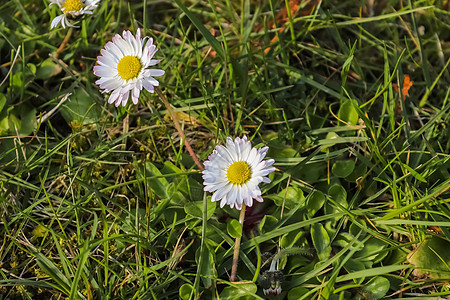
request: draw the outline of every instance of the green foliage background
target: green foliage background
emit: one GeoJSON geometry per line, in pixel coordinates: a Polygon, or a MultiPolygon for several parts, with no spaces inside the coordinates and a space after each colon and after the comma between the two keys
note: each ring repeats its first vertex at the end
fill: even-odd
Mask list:
{"type": "Polygon", "coordinates": [[[150,1],[102,0],[92,16],[77,19],[78,29],[50,29],[51,20],[61,12],[46,0],[16,0],[0,2],[0,277],[0,299],[213,299],[432,299],[444,299],[449,296],[450,258],[449,94],[450,18],[448,1],[278,1],[270,0],[150,1]],[[186,151],[164,107],[155,94],[142,92],[139,104],[116,109],[98,89],[92,69],[103,45],[119,32],[140,29],[154,40],[160,50],[155,54],[166,74],[159,79],[161,88],[182,120],[186,136],[202,161],[228,136],[249,136],[257,147],[269,145],[268,157],[276,159],[277,171],[270,175],[273,183],[262,185],[264,202],[248,209],[243,230],[237,282],[229,283],[235,237],[241,234],[236,221],[240,211],[215,205],[203,191],[201,174],[186,151]],[[283,274],[281,295],[264,296],[262,280],[273,261],[283,274]],[[282,22],[274,22],[284,7],[298,4],[298,9],[288,10],[282,22]],[[407,95],[402,94],[405,74],[414,82],[407,95]]]}

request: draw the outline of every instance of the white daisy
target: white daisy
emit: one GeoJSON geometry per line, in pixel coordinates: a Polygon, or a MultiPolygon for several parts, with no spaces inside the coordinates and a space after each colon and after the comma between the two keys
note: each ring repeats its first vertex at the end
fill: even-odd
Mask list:
{"type": "Polygon", "coordinates": [[[102,93],[108,92],[112,92],[108,100],[109,104],[115,102],[116,107],[121,104],[125,107],[131,93],[132,103],[137,104],[140,93],[143,88],[152,93],[154,92],[154,86],[158,86],[159,82],[153,76],[162,76],[165,72],[159,69],[148,69],[148,67],[156,65],[159,61],[151,58],[158,50],[153,43],[153,39],[145,37],[141,40],[140,31],[138,28],[135,38],[130,31],[124,31],[122,35],[116,34],[112,41],[107,43],[101,51],[102,55],[97,57],[97,61],[98,65],[94,66],[94,75],[101,77],[96,83],[103,90],[102,93]]]}
{"type": "Polygon", "coordinates": [[[244,202],[246,206],[251,207],[253,203],[253,198],[262,203],[261,191],[258,186],[261,182],[270,183],[270,179],[266,176],[276,169],[270,166],[274,163],[274,159],[263,160],[268,150],[268,146],[259,149],[253,148],[245,135],[242,139],[238,137],[233,142],[232,138],[228,137],[226,143],[226,147],[221,145],[217,146],[213,152],[204,163],[205,169],[203,172],[204,186],[204,191],[214,192],[210,201],[220,201],[220,208],[227,204],[240,210],[244,202]]]}
{"type": "Polygon", "coordinates": [[[64,29],[66,26],[73,27],[78,27],[71,24],[68,19],[69,16],[73,18],[85,14],[93,14],[92,9],[93,10],[97,7],[97,3],[101,0],[50,0],[51,4],[57,4],[60,8],[63,13],[53,19],[51,25],[51,29],[55,28],[60,22],[64,29]]]}

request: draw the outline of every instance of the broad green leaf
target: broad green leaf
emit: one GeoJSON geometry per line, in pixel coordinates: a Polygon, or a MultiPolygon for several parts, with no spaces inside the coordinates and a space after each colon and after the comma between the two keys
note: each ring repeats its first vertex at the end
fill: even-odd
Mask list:
{"type": "Polygon", "coordinates": [[[387,254],[387,252],[380,252],[388,246],[386,243],[379,239],[375,238],[371,238],[363,245],[365,246],[352,257],[355,259],[361,258],[361,259],[375,263],[379,262],[381,258],[384,258],[387,254]]]}
{"type": "Polygon", "coordinates": [[[426,239],[418,245],[416,249],[408,255],[407,260],[415,266],[414,274],[417,276],[426,275],[433,279],[450,279],[450,242],[442,238],[435,236],[433,236],[426,239]]]}
{"type": "Polygon", "coordinates": [[[21,87],[22,87],[23,83],[22,76],[22,72],[18,72],[12,75],[12,86],[21,87]]]}
{"type": "MultiPolygon", "coordinates": [[[[184,209],[187,214],[193,217],[197,218],[202,219],[203,215],[203,201],[197,201],[193,202],[190,202],[185,205],[184,209]]],[[[211,202],[208,198],[207,203],[207,219],[211,218],[216,208],[216,202],[211,202]]]]}
{"type": "Polygon", "coordinates": [[[65,120],[70,123],[70,122],[77,121],[77,125],[86,124],[97,123],[101,115],[101,110],[94,100],[94,98],[85,91],[81,89],[73,90],[73,94],[64,102],[60,108],[60,111],[65,120]]]}
{"type": "Polygon", "coordinates": [[[298,300],[300,296],[302,296],[308,293],[310,290],[307,289],[307,288],[299,286],[300,287],[296,287],[290,290],[288,294],[288,300],[298,300]]]}
{"type": "Polygon", "coordinates": [[[37,123],[36,114],[36,109],[32,107],[33,106],[27,104],[23,104],[18,107],[17,112],[21,121],[21,124],[19,132],[20,136],[27,136],[31,134],[36,128],[37,123]]]}
{"type": "Polygon", "coordinates": [[[227,223],[227,231],[230,236],[234,238],[240,238],[242,235],[242,227],[238,220],[234,219],[229,219],[229,221],[227,223]]]}
{"type": "Polygon", "coordinates": [[[373,298],[374,299],[380,299],[384,297],[389,290],[390,286],[390,284],[389,280],[385,278],[380,276],[376,276],[371,279],[364,285],[363,290],[370,294],[373,298]]]}
{"type": "Polygon", "coordinates": [[[268,198],[272,199],[275,203],[276,205],[280,207],[284,204],[286,208],[291,208],[297,205],[302,201],[304,200],[304,197],[303,192],[300,188],[291,186],[290,186],[286,189],[284,189],[276,195],[272,196],[268,196],[268,198]]]}
{"type": "Polygon", "coordinates": [[[341,205],[346,208],[348,207],[347,198],[347,193],[345,189],[339,184],[334,184],[329,188],[328,193],[334,200],[335,201],[341,205]]]}
{"type": "Polygon", "coordinates": [[[1,93],[0,94],[0,112],[2,111],[6,103],[6,99],[7,100],[5,95],[1,93]]]}
{"type": "Polygon", "coordinates": [[[349,176],[353,171],[355,167],[355,162],[352,160],[338,160],[333,164],[332,168],[332,172],[336,177],[343,178],[349,176]]]}
{"type": "Polygon", "coordinates": [[[356,125],[358,122],[358,118],[359,120],[358,114],[352,102],[355,100],[347,99],[341,106],[338,112],[338,115],[339,119],[349,124],[344,124],[341,122],[338,123],[341,125],[356,125]]]}
{"type": "Polygon", "coordinates": [[[367,172],[367,166],[364,164],[357,164],[354,169],[352,173],[345,178],[346,180],[347,181],[352,182],[356,182],[357,179],[358,181],[358,178],[365,176],[367,172]]]}
{"type": "Polygon", "coordinates": [[[278,222],[278,219],[275,217],[271,215],[265,215],[261,221],[258,225],[258,228],[261,233],[270,232],[272,231],[278,222]]]}
{"type": "Polygon", "coordinates": [[[193,286],[190,284],[186,283],[182,285],[179,290],[179,295],[182,300],[186,300],[190,299],[190,296],[193,289],[193,286]]]}
{"type": "Polygon", "coordinates": [[[314,246],[317,252],[318,256],[321,261],[327,260],[331,254],[331,250],[330,239],[327,232],[321,223],[316,223],[311,226],[311,235],[314,246]]]}
{"type": "MultiPolygon", "coordinates": [[[[346,190],[339,184],[334,184],[329,188],[328,193],[329,195],[335,203],[330,202],[332,201],[328,201],[325,205],[325,213],[327,214],[331,214],[339,212],[342,212],[341,206],[345,208],[347,208],[348,207],[346,190]]],[[[338,220],[338,218],[334,218],[334,222],[338,220]]]]}
{"type": "Polygon", "coordinates": [[[217,277],[217,272],[215,268],[215,260],[214,251],[209,248],[205,243],[204,248],[203,254],[201,250],[203,248],[201,247],[198,248],[195,254],[197,265],[200,268],[199,273],[205,287],[208,288],[212,285],[212,277],[217,277]],[[202,253],[203,255],[200,257],[202,253]]]}
{"type": "Polygon", "coordinates": [[[62,69],[60,65],[54,63],[52,59],[48,58],[41,63],[36,73],[36,78],[45,80],[58,74],[62,71],[62,69]]]}
{"type": "Polygon", "coordinates": [[[223,290],[220,295],[220,299],[223,300],[229,300],[240,299],[238,300],[263,299],[255,295],[256,291],[257,293],[257,287],[255,283],[241,283],[243,284],[238,284],[234,286],[229,286],[223,289],[223,290]]]}
{"type": "Polygon", "coordinates": [[[304,232],[299,230],[294,231],[290,232],[289,233],[282,236],[281,243],[281,248],[285,249],[294,246],[297,241],[303,236],[304,232]]]}
{"type": "Polygon", "coordinates": [[[307,203],[308,215],[313,217],[315,213],[322,208],[325,202],[325,198],[324,194],[320,191],[318,190],[314,190],[308,198],[307,203]]]}
{"type": "Polygon", "coordinates": [[[167,187],[169,184],[166,178],[162,176],[160,170],[154,165],[150,162],[146,162],[145,169],[136,162],[133,163],[137,172],[138,178],[144,179],[144,177],[147,179],[147,183],[151,188],[155,194],[159,199],[165,199],[168,197],[166,191],[167,187]]]}
{"type": "Polygon", "coordinates": [[[34,74],[36,73],[37,69],[36,65],[35,65],[31,63],[27,63],[27,66],[31,73],[34,74]]]}
{"type": "Polygon", "coordinates": [[[365,264],[361,262],[350,258],[349,260],[345,262],[344,266],[345,270],[349,273],[353,273],[353,272],[365,270],[366,268],[365,264]]]}

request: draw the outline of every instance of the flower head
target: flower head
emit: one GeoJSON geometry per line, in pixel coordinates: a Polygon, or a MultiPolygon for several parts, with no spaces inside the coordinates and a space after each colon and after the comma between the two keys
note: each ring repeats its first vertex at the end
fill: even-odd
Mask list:
{"type": "Polygon", "coordinates": [[[245,135],[242,139],[238,137],[233,141],[229,136],[226,141],[226,146],[218,145],[204,164],[205,168],[203,172],[204,186],[205,191],[213,192],[211,201],[221,201],[219,206],[223,207],[227,203],[232,209],[235,205],[237,209],[241,209],[243,203],[250,207],[253,203],[253,198],[262,203],[261,191],[258,185],[262,182],[270,183],[270,179],[266,176],[276,169],[270,166],[274,163],[274,159],[263,160],[268,150],[268,146],[259,149],[253,148],[245,135]]]}
{"type": "Polygon", "coordinates": [[[60,22],[64,29],[66,26],[72,27],[76,27],[69,22],[68,17],[74,18],[81,15],[86,14],[92,14],[92,10],[93,10],[97,7],[97,3],[101,0],[50,0],[51,4],[57,4],[60,8],[63,13],[53,19],[51,25],[51,29],[55,28],[60,22]]]}
{"type": "Polygon", "coordinates": [[[116,34],[112,40],[105,45],[105,49],[100,50],[102,55],[97,57],[97,61],[98,65],[94,66],[94,75],[101,77],[96,83],[103,90],[102,93],[108,92],[112,92],[108,100],[108,104],[115,102],[115,106],[126,105],[130,95],[134,104],[137,104],[140,93],[143,88],[152,93],[154,92],[154,86],[158,86],[159,82],[154,77],[164,75],[165,71],[158,69],[149,69],[150,66],[156,65],[160,60],[151,59],[158,49],[153,44],[153,39],[147,37],[141,38],[139,28],[135,38],[130,31],[124,31],[122,35],[116,34]]]}
{"type": "Polygon", "coordinates": [[[264,272],[261,277],[261,285],[263,288],[264,295],[270,294],[274,294],[278,295],[281,294],[282,288],[282,283],[284,279],[284,276],[281,270],[272,270],[272,267],[271,269],[264,272]]]}

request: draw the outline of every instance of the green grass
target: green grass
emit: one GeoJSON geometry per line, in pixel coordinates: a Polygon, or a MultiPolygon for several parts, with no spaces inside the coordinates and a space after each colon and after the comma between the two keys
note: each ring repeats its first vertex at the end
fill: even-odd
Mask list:
{"type": "Polygon", "coordinates": [[[80,18],[61,53],[57,51],[69,31],[60,27],[50,31],[50,22],[60,11],[46,0],[14,0],[0,3],[0,192],[0,299],[312,299],[447,299],[450,295],[450,258],[450,87],[449,59],[450,17],[447,1],[376,1],[373,7],[363,1],[324,1],[309,11],[306,3],[275,26],[271,26],[282,8],[301,1],[218,0],[214,1],[102,1],[92,16],[80,18]],[[209,193],[204,195],[201,174],[188,153],[158,95],[142,92],[139,104],[118,108],[106,103],[106,96],[100,93],[92,70],[101,49],[117,33],[144,27],[145,35],[153,37],[159,49],[156,56],[166,73],[160,80],[160,88],[178,113],[187,138],[202,162],[228,136],[249,136],[255,146],[269,145],[268,157],[276,159],[272,183],[261,185],[264,202],[247,209],[239,257],[238,282],[229,282],[234,245],[235,226],[239,211],[211,203],[209,193]],[[272,263],[283,275],[281,296],[264,296],[262,279],[272,263]],[[401,93],[405,73],[414,81],[407,96],[401,93]]]}

